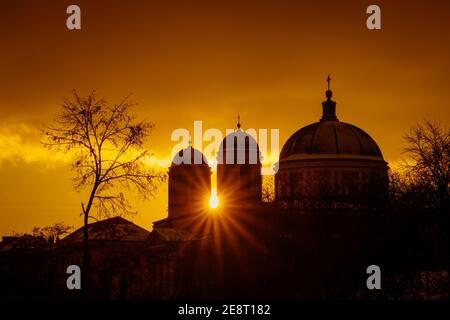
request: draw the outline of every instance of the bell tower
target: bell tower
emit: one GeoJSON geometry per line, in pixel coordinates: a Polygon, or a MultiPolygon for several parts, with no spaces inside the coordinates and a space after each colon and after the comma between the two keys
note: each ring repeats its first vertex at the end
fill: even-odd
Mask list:
{"type": "Polygon", "coordinates": [[[255,139],[250,135],[244,132],[241,128],[240,116],[238,116],[237,129],[232,133],[225,137],[220,146],[217,161],[217,188],[218,196],[222,205],[227,206],[245,206],[256,203],[261,201],[262,188],[261,173],[261,159],[259,147],[255,139]]]}

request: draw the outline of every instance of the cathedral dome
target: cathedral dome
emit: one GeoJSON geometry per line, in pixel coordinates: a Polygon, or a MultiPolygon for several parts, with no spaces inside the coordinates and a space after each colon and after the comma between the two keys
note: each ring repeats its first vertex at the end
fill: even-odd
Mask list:
{"type": "Polygon", "coordinates": [[[168,176],[168,218],[171,223],[177,223],[174,221],[180,217],[192,217],[204,212],[205,208],[206,198],[211,194],[211,171],[206,158],[199,150],[190,146],[179,151],[174,157],[172,164],[169,169],[168,176]]]}
{"type": "Polygon", "coordinates": [[[387,171],[387,165],[377,144],[367,133],[354,125],[339,121],[336,115],[336,102],[331,100],[332,92],[329,87],[330,76],[327,78],[328,88],[326,92],[326,101],[322,102],[323,115],[319,122],[314,123],[300,129],[289,138],[282,148],[275,178],[275,198],[279,206],[283,208],[303,208],[328,209],[351,208],[358,209],[372,207],[382,207],[387,199],[388,182],[387,171]]]}
{"type": "Polygon", "coordinates": [[[261,201],[262,188],[261,177],[261,156],[258,144],[254,138],[249,134],[241,130],[240,118],[238,116],[237,130],[227,135],[223,140],[220,145],[217,157],[217,192],[219,199],[223,199],[222,203],[226,206],[233,207],[241,207],[256,203],[261,201]]]}
{"type": "MultiPolygon", "coordinates": [[[[353,125],[338,120],[336,116],[336,102],[331,100],[332,92],[328,87],[326,94],[327,100],[322,103],[323,114],[320,121],[302,128],[293,134],[284,145],[280,154],[280,160],[286,159],[295,156],[295,158],[302,157],[310,157],[322,155],[332,155],[338,157],[348,156],[365,157],[374,157],[383,160],[382,154],[376,142],[363,130],[353,125]]],[[[328,77],[327,81],[332,80],[328,77]]]]}
{"type": "Polygon", "coordinates": [[[179,151],[174,157],[172,162],[172,166],[187,165],[208,165],[208,162],[206,158],[203,154],[203,153],[196,149],[191,146],[188,147],[179,151]]]}
{"type": "Polygon", "coordinates": [[[280,156],[280,161],[294,155],[305,154],[324,154],[347,155],[365,156],[378,157],[382,159],[382,154],[376,142],[363,130],[353,125],[335,120],[323,120],[302,128],[293,134],[283,146],[280,156]]]}
{"type": "Polygon", "coordinates": [[[249,134],[241,130],[241,126],[238,118],[237,130],[227,135],[222,141],[219,148],[218,155],[218,164],[260,164],[261,160],[261,156],[260,152],[259,147],[255,139],[249,134]]]}

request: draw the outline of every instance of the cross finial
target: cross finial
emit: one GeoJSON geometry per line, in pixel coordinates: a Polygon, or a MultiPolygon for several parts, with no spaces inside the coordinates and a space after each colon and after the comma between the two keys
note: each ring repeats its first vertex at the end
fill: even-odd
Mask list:
{"type": "Polygon", "coordinates": [[[330,83],[331,79],[329,74],[326,80],[328,84],[328,90],[330,90],[330,83]]]}
{"type": "Polygon", "coordinates": [[[237,128],[240,129],[241,127],[240,120],[240,116],[238,113],[238,117],[237,128]]]}

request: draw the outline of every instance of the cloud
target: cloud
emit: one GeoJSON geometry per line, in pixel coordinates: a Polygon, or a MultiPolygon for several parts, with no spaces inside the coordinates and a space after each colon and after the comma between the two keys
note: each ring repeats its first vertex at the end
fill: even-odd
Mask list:
{"type": "Polygon", "coordinates": [[[67,163],[71,157],[65,153],[53,152],[44,148],[40,141],[40,132],[37,128],[25,123],[14,123],[0,127],[0,144],[1,148],[0,157],[0,164],[4,161],[9,161],[21,163],[26,163],[45,162],[47,166],[67,163]]]}
{"type": "MultiPolygon", "coordinates": [[[[74,154],[49,150],[43,146],[40,140],[40,133],[39,129],[26,123],[16,123],[4,125],[0,127],[0,166],[6,162],[13,164],[21,165],[25,164],[44,163],[46,167],[52,167],[66,165],[72,162],[74,154]]],[[[149,167],[164,168],[170,166],[170,160],[152,155],[143,160],[149,167]]]]}
{"type": "Polygon", "coordinates": [[[159,158],[154,156],[149,156],[144,159],[144,163],[151,167],[161,168],[165,168],[169,167],[171,163],[170,159],[159,158]]]}

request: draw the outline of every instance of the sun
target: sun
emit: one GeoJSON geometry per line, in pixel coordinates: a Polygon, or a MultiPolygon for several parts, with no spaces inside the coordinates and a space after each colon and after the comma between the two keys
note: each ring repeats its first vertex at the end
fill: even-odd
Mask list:
{"type": "Polygon", "coordinates": [[[217,208],[219,205],[219,200],[217,196],[217,194],[215,190],[213,190],[210,197],[209,204],[210,208],[213,209],[217,208]]]}

